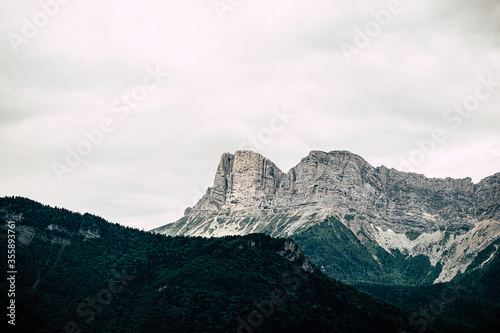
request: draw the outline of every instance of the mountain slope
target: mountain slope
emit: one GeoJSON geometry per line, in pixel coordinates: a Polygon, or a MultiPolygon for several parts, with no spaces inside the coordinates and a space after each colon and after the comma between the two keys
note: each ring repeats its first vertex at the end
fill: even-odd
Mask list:
{"type": "Polygon", "coordinates": [[[451,281],[456,274],[465,271],[479,253],[500,237],[500,172],[473,185],[471,179],[429,179],[422,175],[401,172],[383,167],[374,168],[357,155],[343,151],[325,152],[313,151],[287,173],[282,172],[276,165],[259,154],[249,151],[238,151],[234,154],[223,154],[215,176],[213,185],[195,206],[186,210],[186,215],[178,221],[152,230],[161,234],[213,237],[229,235],[243,235],[256,232],[269,234],[274,237],[289,237],[294,239],[316,265],[323,266],[328,275],[350,282],[369,281],[383,283],[410,284],[425,284],[432,277],[434,283],[451,281]],[[339,248],[358,254],[349,258],[359,266],[352,268],[350,273],[339,270],[346,257],[337,255],[339,248]],[[332,218],[342,223],[348,229],[343,229],[342,247],[336,237],[315,237],[316,233],[332,235],[341,228],[332,218]],[[418,265],[408,265],[411,260],[418,265]]]}
{"type": "MultiPolygon", "coordinates": [[[[16,235],[16,327],[11,326],[2,321],[2,332],[291,332],[398,332],[411,326],[404,320],[408,315],[399,309],[369,295],[328,277],[314,267],[292,241],[258,234],[217,238],[168,237],[111,224],[98,217],[45,206],[25,198],[0,198],[1,235],[13,224],[16,235]]],[[[7,246],[7,237],[1,237],[0,244],[4,250],[7,246]]],[[[1,256],[2,267],[7,267],[6,256],[1,256]]],[[[2,290],[9,289],[4,279],[0,284],[2,290]]],[[[2,304],[7,305],[6,293],[2,293],[2,304]]]]}
{"type": "Polygon", "coordinates": [[[382,298],[405,309],[415,315],[417,319],[412,322],[421,327],[429,325],[444,331],[463,332],[497,332],[500,324],[500,286],[498,282],[500,278],[500,239],[498,239],[479,254],[465,272],[457,275],[451,284],[440,284],[412,287],[408,287],[367,284],[357,284],[356,287],[382,298]]]}

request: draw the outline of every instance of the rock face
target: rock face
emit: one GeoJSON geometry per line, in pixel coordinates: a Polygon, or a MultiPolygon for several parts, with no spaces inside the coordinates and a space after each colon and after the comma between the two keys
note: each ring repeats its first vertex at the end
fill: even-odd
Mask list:
{"type": "Polygon", "coordinates": [[[418,174],[401,172],[381,166],[375,169],[359,156],[345,151],[327,153],[319,151],[313,151],[288,173],[284,173],[273,163],[259,154],[249,151],[238,151],[234,154],[225,153],[222,157],[215,178],[213,187],[208,190],[206,195],[190,211],[190,215],[199,213],[242,212],[257,216],[272,212],[307,210],[308,207],[331,209],[343,216],[353,212],[362,220],[369,218],[371,223],[383,228],[399,232],[415,231],[420,232],[431,232],[450,228],[460,231],[467,231],[474,227],[476,221],[486,219],[500,220],[500,173],[484,179],[478,184],[473,184],[470,178],[460,179],[430,179],[418,174]]]}
{"type": "Polygon", "coordinates": [[[263,209],[267,209],[275,196],[283,174],[281,170],[273,163],[259,154],[249,151],[239,151],[234,155],[227,153],[223,154],[215,176],[214,184],[203,198],[191,211],[191,213],[203,211],[207,212],[210,211],[214,212],[218,210],[222,207],[231,207],[236,210],[248,208],[263,209]]]}
{"type": "Polygon", "coordinates": [[[437,265],[453,267],[454,273],[442,271],[436,282],[452,279],[456,272],[465,270],[480,250],[498,238],[498,222],[500,218],[500,172],[475,184],[469,179],[430,179],[418,174],[402,172],[382,166],[375,168],[359,156],[346,151],[335,151],[331,152],[313,151],[287,173],[282,172],[276,165],[261,155],[251,151],[238,151],[234,154],[223,154],[212,186],[193,208],[186,210],[186,216],[179,221],[153,230],[160,233],[210,236],[264,232],[276,236],[293,237],[313,228],[329,217],[334,217],[350,229],[367,249],[380,267],[378,255],[371,245],[375,244],[390,253],[394,250],[406,255],[415,256],[423,254],[429,257],[432,268],[437,265]],[[453,253],[453,260],[462,263],[453,266],[445,257],[454,251],[451,246],[442,246],[450,234],[461,239],[474,230],[481,221],[488,221],[481,234],[489,241],[474,249],[469,249],[459,258],[453,253]],[[437,254],[430,254],[432,246],[436,246],[437,254]],[[387,237],[386,233],[393,233],[397,237],[387,237]]]}

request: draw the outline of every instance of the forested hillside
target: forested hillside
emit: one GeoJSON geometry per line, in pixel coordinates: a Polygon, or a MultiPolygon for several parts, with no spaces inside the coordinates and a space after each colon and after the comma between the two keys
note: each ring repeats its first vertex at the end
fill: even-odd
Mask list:
{"type": "MultiPolygon", "coordinates": [[[[7,229],[13,224],[16,237],[15,327],[8,324],[4,314],[1,326],[9,332],[289,332],[391,332],[409,331],[408,314],[398,308],[328,277],[312,265],[292,241],[256,234],[220,238],[170,237],[137,230],[109,223],[98,217],[42,205],[27,198],[0,198],[1,234],[1,247],[7,254],[7,229]]],[[[3,309],[7,307],[6,291],[9,287],[4,278],[1,283],[3,309]]],[[[1,255],[2,267],[7,267],[7,255],[1,255]]]]}
{"type": "Polygon", "coordinates": [[[463,274],[458,274],[451,283],[409,287],[367,284],[356,284],[357,287],[399,306],[416,315],[414,319],[415,326],[421,327],[431,325],[443,331],[458,332],[497,332],[500,325],[500,255],[498,250],[500,246],[500,241],[497,240],[478,255],[473,262],[463,274]]]}

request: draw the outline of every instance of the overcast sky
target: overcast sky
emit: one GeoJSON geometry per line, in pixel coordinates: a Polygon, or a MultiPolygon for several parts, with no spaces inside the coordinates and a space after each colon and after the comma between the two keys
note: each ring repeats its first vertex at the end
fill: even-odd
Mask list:
{"type": "Polygon", "coordinates": [[[276,2],[260,0],[106,1],[59,0],[3,0],[0,5],[0,196],[17,195],[80,212],[89,212],[121,224],[148,229],[177,220],[187,206],[192,206],[212,183],[221,154],[243,148],[256,150],[276,163],[284,171],[288,171],[312,150],[348,150],[365,158],[369,163],[421,173],[429,177],[472,178],[474,182],[500,171],[500,3],[492,0],[414,0],[388,1],[292,0],[276,2]]]}

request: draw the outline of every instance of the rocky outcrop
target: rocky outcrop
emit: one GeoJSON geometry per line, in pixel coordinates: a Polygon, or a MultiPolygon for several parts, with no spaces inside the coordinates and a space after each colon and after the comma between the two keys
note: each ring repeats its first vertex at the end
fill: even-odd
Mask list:
{"type": "Polygon", "coordinates": [[[282,171],[273,163],[259,154],[249,151],[238,151],[234,155],[227,153],[222,155],[216,174],[213,185],[202,199],[190,212],[191,214],[202,211],[218,211],[221,207],[235,210],[244,209],[267,209],[272,202],[276,194],[281,179],[283,175],[282,171]]]}
{"type": "Polygon", "coordinates": [[[206,194],[189,212],[188,216],[200,213],[212,213],[223,212],[227,214],[244,213],[250,216],[261,216],[271,213],[285,212],[290,213],[320,208],[330,210],[342,217],[347,216],[348,224],[372,223],[382,228],[400,232],[430,232],[452,228],[460,232],[465,232],[473,227],[477,221],[485,219],[499,219],[500,211],[500,174],[486,178],[477,184],[473,184],[471,178],[459,179],[431,179],[419,174],[402,172],[382,166],[376,169],[359,156],[345,151],[323,152],[314,150],[287,173],[283,173],[275,164],[259,154],[249,151],[237,151],[234,155],[227,153],[223,154],[216,174],[213,187],[209,188],[206,194]]]}
{"type": "MultiPolygon", "coordinates": [[[[500,172],[475,184],[469,179],[444,179],[428,178],[420,174],[402,172],[382,166],[375,168],[358,155],[345,151],[312,151],[287,173],[282,172],[275,164],[259,154],[251,151],[238,151],[234,154],[226,153],[222,155],[212,186],[194,207],[187,209],[184,217],[180,221],[152,230],[156,232],[171,235],[213,236],[238,235],[260,232],[279,237],[295,237],[316,228],[328,218],[333,217],[344,224],[370,252],[376,265],[382,265],[373,244],[392,254],[393,250],[409,256],[426,255],[433,267],[439,262],[444,269],[435,282],[449,280],[459,271],[464,271],[481,250],[499,238],[500,204],[500,172]],[[481,230],[480,237],[476,230],[481,230]]],[[[331,255],[325,252],[323,256],[327,265],[331,255]]],[[[315,262],[319,267],[324,263],[315,262]]]]}

